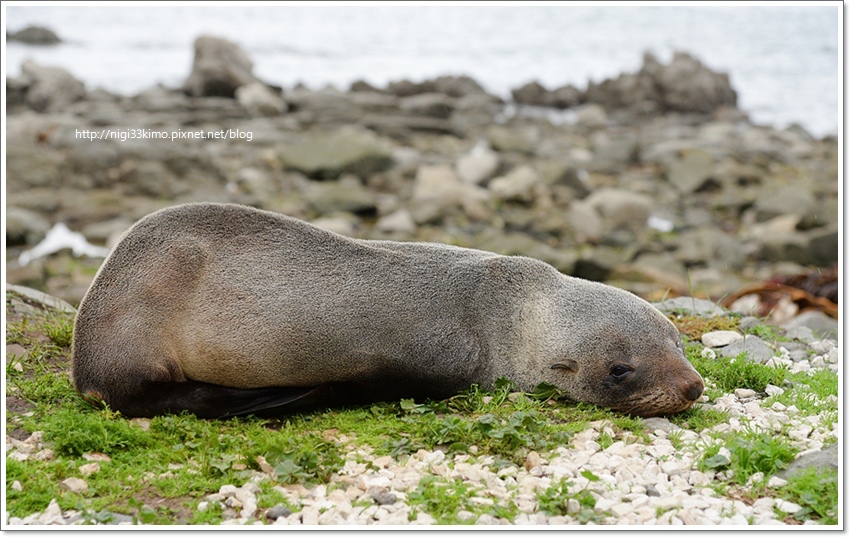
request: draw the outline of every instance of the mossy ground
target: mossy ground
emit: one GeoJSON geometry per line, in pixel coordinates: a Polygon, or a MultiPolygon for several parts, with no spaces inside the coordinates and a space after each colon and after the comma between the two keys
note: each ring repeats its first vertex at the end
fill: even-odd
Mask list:
{"type": "MultiPolygon", "coordinates": [[[[343,463],[343,455],[356,446],[368,446],[376,455],[389,455],[400,460],[422,448],[493,457],[496,465],[521,465],[531,449],[543,453],[570,442],[572,436],[600,419],[610,421],[614,435],[607,444],[626,432],[643,442],[649,441],[641,419],[616,414],[600,408],[561,400],[553,390],[543,387],[534,394],[518,394],[507,381],[486,392],[475,387],[446,401],[395,401],[359,407],[330,409],[273,420],[265,419],[201,420],[187,415],[158,417],[150,420],[129,420],[111,411],[94,409],[83,402],[73,389],[68,372],[73,316],[67,313],[18,311],[7,299],[6,341],[26,350],[6,361],[7,435],[21,441],[35,431],[43,431],[45,443],[57,454],[52,460],[6,460],[6,507],[11,516],[22,517],[43,510],[54,497],[61,508],[82,511],[89,521],[107,521],[112,513],[122,513],[148,524],[214,524],[223,521],[220,508],[197,511],[198,502],[224,485],[244,483],[256,469],[261,456],[273,469],[273,478],[262,483],[258,497],[260,509],[287,502],[274,485],[327,483],[343,463]],[[61,489],[60,481],[77,475],[91,452],[104,453],[109,459],[98,462],[101,470],[86,477],[88,491],[80,494],[61,489]],[[10,486],[17,480],[22,486],[19,492],[10,486]]],[[[762,392],[767,383],[789,387],[784,394],[770,399],[796,406],[804,414],[825,416],[831,427],[838,419],[837,404],[826,396],[837,395],[837,376],[829,371],[801,376],[740,360],[710,362],[700,357],[698,344],[691,344],[687,353],[707,381],[709,400],[742,386],[762,392]]],[[[733,457],[718,458],[719,447],[707,447],[699,464],[727,470],[728,479],[717,483],[718,490],[732,490],[757,471],[770,475],[785,466],[795,452],[782,437],[742,434],[726,439],[733,457]]],[[[753,493],[787,498],[803,506],[796,519],[833,524],[837,521],[837,474],[823,471],[806,473],[778,491],[761,488],[753,493]]],[[[436,484],[423,480],[407,500],[419,512],[428,512],[440,523],[458,523],[457,513],[475,490],[450,482],[436,484]]],[[[568,497],[579,502],[584,522],[597,522],[591,494],[571,488],[568,482],[556,483],[538,494],[540,509],[557,515],[568,497]]],[[[698,432],[729,420],[727,415],[706,405],[669,417],[674,424],[698,432]]],[[[735,320],[689,321],[679,324],[693,342],[704,331],[735,328],[735,320]]],[[[497,506],[479,511],[512,519],[511,508],[497,506]]]]}

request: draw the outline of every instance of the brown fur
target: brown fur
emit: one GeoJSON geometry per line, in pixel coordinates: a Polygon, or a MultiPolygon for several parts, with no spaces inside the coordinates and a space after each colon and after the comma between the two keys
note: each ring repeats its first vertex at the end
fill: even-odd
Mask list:
{"type": "Polygon", "coordinates": [[[129,415],[149,415],[187,410],[206,417],[270,408],[309,395],[317,397],[316,387],[337,385],[337,393],[379,397],[420,396],[445,397],[476,383],[486,387],[504,375],[526,391],[545,381],[564,391],[570,398],[641,415],[667,414],[688,408],[702,392],[702,380],[685,358],[677,331],[665,317],[642,299],[616,288],[565,276],[541,261],[437,244],[357,240],[338,235],[289,217],[236,205],[188,204],[152,213],[129,230],[106,260],[80,306],[74,335],[73,376],[77,389],[129,415]]]}

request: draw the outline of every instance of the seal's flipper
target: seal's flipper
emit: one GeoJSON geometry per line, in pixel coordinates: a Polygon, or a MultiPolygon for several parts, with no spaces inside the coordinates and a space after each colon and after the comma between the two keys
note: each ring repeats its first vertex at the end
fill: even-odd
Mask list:
{"type": "Polygon", "coordinates": [[[265,416],[278,415],[321,406],[325,392],[329,390],[329,386],[307,387],[268,387],[249,389],[233,388],[191,380],[183,382],[163,382],[145,383],[144,388],[134,397],[126,397],[119,401],[110,401],[112,408],[128,416],[152,417],[157,415],[187,411],[205,419],[224,418],[257,414],[265,416]]]}

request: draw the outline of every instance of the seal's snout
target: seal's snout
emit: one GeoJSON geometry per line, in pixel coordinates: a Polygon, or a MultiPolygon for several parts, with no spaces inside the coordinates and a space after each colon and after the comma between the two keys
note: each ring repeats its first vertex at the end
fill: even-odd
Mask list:
{"type": "Polygon", "coordinates": [[[704,390],[704,384],[702,380],[698,375],[696,378],[684,381],[680,386],[681,392],[688,401],[696,401],[702,394],[704,390]]]}

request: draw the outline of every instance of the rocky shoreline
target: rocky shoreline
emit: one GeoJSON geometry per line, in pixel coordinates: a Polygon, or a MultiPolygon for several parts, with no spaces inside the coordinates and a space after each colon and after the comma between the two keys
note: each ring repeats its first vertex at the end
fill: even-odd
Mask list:
{"type": "Polygon", "coordinates": [[[130,98],[87,87],[64,70],[26,63],[19,78],[7,78],[7,272],[10,283],[28,284],[77,304],[101,260],[58,255],[21,265],[18,255],[38,243],[58,221],[96,245],[108,245],[136,219],[161,207],[189,201],[238,202],[299,217],[344,234],[364,238],[436,241],[540,258],[567,274],[612,283],[651,299],[682,295],[721,299],[750,284],[827,268],[838,263],[838,149],[835,137],[816,139],[799,126],[783,129],[754,125],[735,107],[736,95],[725,74],[709,71],[699,60],[681,52],[666,66],[647,53],[641,70],[582,88],[568,87],[551,90],[534,83],[516,89],[510,102],[488,94],[469,77],[442,77],[422,82],[400,81],[379,89],[357,82],[348,90],[295,88],[284,90],[254,78],[250,59],[233,43],[207,36],[197,39],[194,66],[183,88],[154,87],[130,98]]]}

